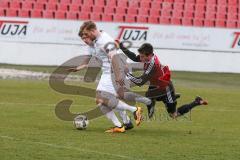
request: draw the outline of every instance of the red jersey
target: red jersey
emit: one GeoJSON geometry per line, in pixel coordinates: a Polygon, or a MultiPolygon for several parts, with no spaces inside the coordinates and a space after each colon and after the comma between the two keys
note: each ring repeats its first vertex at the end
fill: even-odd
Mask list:
{"type": "Polygon", "coordinates": [[[144,72],[142,76],[138,77],[133,76],[131,73],[128,73],[127,75],[132,82],[140,86],[144,84],[148,81],[150,81],[150,85],[155,86],[159,88],[165,89],[165,88],[170,82],[171,77],[171,73],[168,67],[161,64],[157,56],[155,55],[154,54],[149,63],[145,63],[144,66],[144,72]]]}

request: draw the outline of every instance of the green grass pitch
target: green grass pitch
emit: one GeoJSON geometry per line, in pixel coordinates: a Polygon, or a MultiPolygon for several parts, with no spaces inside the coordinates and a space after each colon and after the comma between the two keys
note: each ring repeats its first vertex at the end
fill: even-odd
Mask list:
{"type": "MultiPolygon", "coordinates": [[[[179,105],[189,102],[197,95],[207,98],[209,102],[209,106],[199,107],[194,110],[184,118],[177,120],[169,120],[164,116],[165,110],[162,103],[157,103],[156,119],[152,121],[145,121],[141,126],[122,134],[110,134],[104,133],[104,130],[113,125],[104,117],[90,121],[89,127],[84,131],[75,130],[71,122],[60,121],[54,114],[55,105],[61,100],[66,99],[70,99],[74,100],[74,106],[70,109],[74,112],[85,111],[94,107],[95,103],[94,99],[78,96],[60,94],[52,90],[49,86],[47,81],[15,80],[0,80],[0,159],[4,160],[105,160],[141,159],[142,160],[170,160],[174,159],[179,160],[240,160],[240,154],[240,75],[236,74],[173,72],[173,79],[177,92],[181,93],[181,97],[178,102],[179,105]]],[[[144,107],[144,115],[147,111],[144,107]]],[[[95,86],[90,84],[91,87],[95,86]]]]}

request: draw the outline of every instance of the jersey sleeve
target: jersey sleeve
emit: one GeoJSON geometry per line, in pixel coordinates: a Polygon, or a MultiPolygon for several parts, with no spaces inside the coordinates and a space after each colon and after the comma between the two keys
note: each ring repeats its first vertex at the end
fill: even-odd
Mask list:
{"type": "Polygon", "coordinates": [[[88,46],[87,51],[88,55],[90,56],[94,56],[94,52],[93,48],[92,48],[88,46]]]}
{"type": "Polygon", "coordinates": [[[135,84],[139,86],[140,86],[144,85],[148,80],[149,82],[149,80],[153,74],[156,67],[155,66],[154,56],[151,60],[151,61],[148,67],[143,74],[139,77],[137,77],[130,73],[127,73],[127,77],[135,84]]]}
{"type": "Polygon", "coordinates": [[[119,46],[121,50],[122,50],[125,55],[133,61],[136,62],[140,62],[140,57],[138,54],[138,56],[133,52],[132,52],[126,48],[124,47],[122,43],[120,43],[119,46]]]}
{"type": "Polygon", "coordinates": [[[102,32],[102,36],[101,37],[97,42],[97,46],[104,52],[108,55],[110,52],[113,53],[115,52],[113,51],[117,51],[115,44],[115,42],[113,38],[105,32],[102,32]]]}
{"type": "Polygon", "coordinates": [[[106,43],[105,44],[103,47],[104,51],[108,54],[113,51],[117,51],[117,49],[116,49],[114,41],[110,41],[106,43]]]}

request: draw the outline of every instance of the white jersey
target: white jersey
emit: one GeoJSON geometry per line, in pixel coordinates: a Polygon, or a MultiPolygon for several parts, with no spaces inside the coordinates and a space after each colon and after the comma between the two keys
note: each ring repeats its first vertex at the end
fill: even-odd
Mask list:
{"type": "Polygon", "coordinates": [[[97,90],[101,91],[105,91],[113,94],[116,95],[116,91],[114,87],[115,80],[111,78],[112,73],[112,69],[110,59],[107,52],[105,50],[106,48],[107,50],[106,45],[110,43],[112,44],[114,43],[114,39],[110,37],[107,33],[103,32],[101,32],[100,36],[94,41],[94,45],[93,46],[89,46],[89,51],[92,56],[97,58],[102,61],[102,74],[99,83],[97,87],[97,90]]]}

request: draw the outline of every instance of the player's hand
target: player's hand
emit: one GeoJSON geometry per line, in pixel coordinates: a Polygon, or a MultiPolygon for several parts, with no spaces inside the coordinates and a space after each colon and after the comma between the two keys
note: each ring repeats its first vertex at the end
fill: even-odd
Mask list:
{"type": "Polygon", "coordinates": [[[116,83],[121,86],[124,86],[125,85],[124,80],[125,79],[120,78],[118,79],[116,79],[116,83]]]}
{"type": "Polygon", "coordinates": [[[117,38],[115,41],[116,48],[119,49],[120,48],[119,43],[120,45],[120,42],[117,38]]]}
{"type": "Polygon", "coordinates": [[[66,70],[70,72],[76,72],[80,70],[76,67],[72,67],[67,69],[66,70]]]}
{"type": "Polygon", "coordinates": [[[118,96],[120,99],[124,99],[124,87],[119,87],[118,91],[117,92],[118,96]]]}
{"type": "MultiPolygon", "coordinates": [[[[120,40],[115,40],[115,42],[117,49],[121,48],[119,49],[124,50],[127,48],[124,46],[124,42],[122,42],[118,41],[120,40]]],[[[125,42],[126,43],[129,45],[128,42],[125,42]]],[[[131,44],[130,43],[130,45],[131,45],[131,44]]]]}
{"type": "Polygon", "coordinates": [[[125,65],[124,70],[124,71],[125,74],[129,73],[129,69],[127,65],[125,65]]]}

